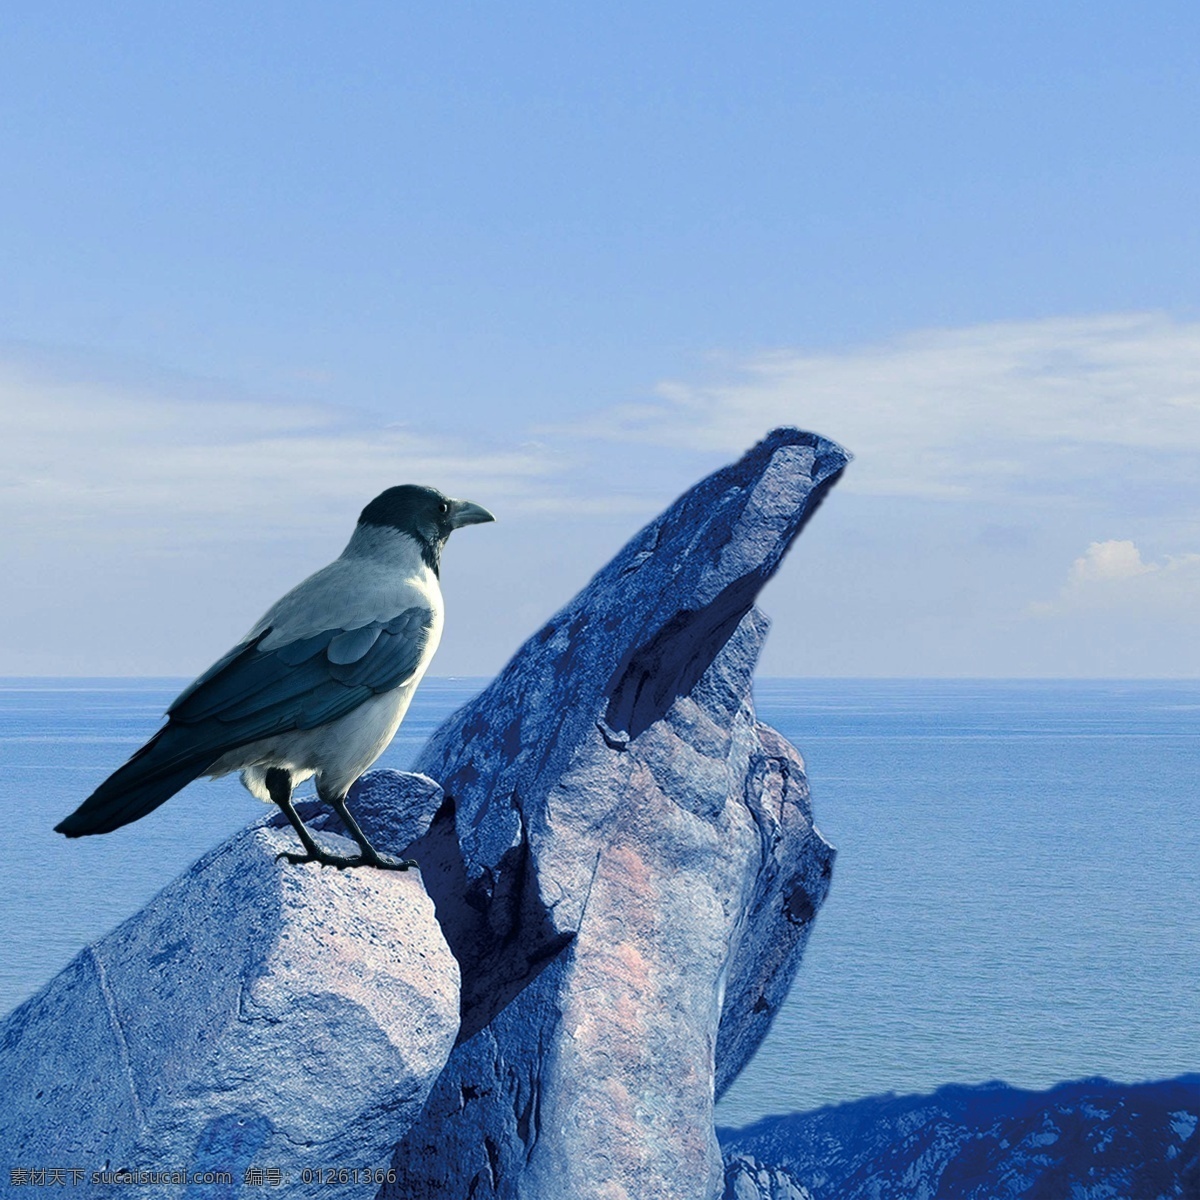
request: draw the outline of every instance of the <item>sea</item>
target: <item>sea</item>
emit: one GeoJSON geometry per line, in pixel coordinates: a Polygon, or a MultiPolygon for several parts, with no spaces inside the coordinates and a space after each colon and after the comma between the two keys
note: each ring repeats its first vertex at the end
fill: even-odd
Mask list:
{"type": "MultiPolygon", "coordinates": [[[[790,739],[806,760],[816,824],[838,851],[830,894],[819,914],[796,980],[761,1049],[717,1107],[719,1124],[736,1127],[766,1116],[886,1093],[927,1092],[943,1084],[1000,1080],[1028,1089],[1096,1075],[1133,1083],[1200,1069],[1200,681],[855,680],[759,679],[754,692],[759,716],[790,739]]],[[[129,917],[200,855],[264,811],[233,779],[197,782],[144,820],[107,836],[67,841],[51,828],[152,733],[185,679],[0,679],[0,790],[5,868],[0,873],[0,1014],[33,995],[86,945],[129,917]]],[[[434,727],[487,683],[483,679],[437,678],[424,681],[400,734],[378,765],[405,769],[434,727]]]]}

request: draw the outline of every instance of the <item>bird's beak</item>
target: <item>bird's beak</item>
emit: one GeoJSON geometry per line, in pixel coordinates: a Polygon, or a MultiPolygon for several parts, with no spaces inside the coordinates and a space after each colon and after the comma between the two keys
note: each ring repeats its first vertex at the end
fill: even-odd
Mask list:
{"type": "Polygon", "coordinates": [[[468,525],[491,522],[495,520],[494,515],[480,505],[464,500],[453,500],[451,503],[449,524],[455,529],[468,525]]]}

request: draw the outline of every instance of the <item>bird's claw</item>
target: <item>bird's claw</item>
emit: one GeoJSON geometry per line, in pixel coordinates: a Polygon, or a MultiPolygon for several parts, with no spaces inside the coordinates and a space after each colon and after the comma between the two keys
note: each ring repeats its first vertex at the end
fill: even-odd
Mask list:
{"type": "Polygon", "coordinates": [[[380,869],[406,871],[420,865],[414,860],[408,859],[400,860],[388,859],[376,854],[372,856],[339,856],[324,852],[299,854],[283,851],[276,855],[276,860],[285,859],[290,862],[299,864],[313,862],[342,869],[364,866],[372,866],[380,869]]]}
{"type": "Polygon", "coordinates": [[[415,860],[407,859],[398,860],[396,859],[386,859],[379,855],[379,859],[371,864],[383,869],[406,871],[414,868],[418,868],[419,864],[415,860]]]}
{"type": "Polygon", "coordinates": [[[311,862],[317,862],[323,865],[332,866],[342,869],[365,865],[367,860],[360,856],[339,856],[322,852],[315,854],[303,853],[281,852],[276,855],[276,861],[282,858],[292,863],[300,864],[311,862]]]}

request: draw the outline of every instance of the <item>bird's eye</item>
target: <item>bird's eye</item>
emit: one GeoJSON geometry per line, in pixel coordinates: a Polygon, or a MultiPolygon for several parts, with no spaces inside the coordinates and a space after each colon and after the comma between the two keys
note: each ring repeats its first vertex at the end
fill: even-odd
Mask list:
{"type": "Polygon", "coordinates": [[[449,504],[446,502],[442,502],[439,506],[440,513],[444,514],[449,511],[449,504]]]}

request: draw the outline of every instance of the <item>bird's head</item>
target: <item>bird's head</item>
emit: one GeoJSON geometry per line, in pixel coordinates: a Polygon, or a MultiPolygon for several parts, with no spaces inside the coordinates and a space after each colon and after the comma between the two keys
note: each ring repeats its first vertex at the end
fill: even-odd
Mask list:
{"type": "Polygon", "coordinates": [[[387,489],[368,504],[359,517],[359,527],[368,525],[393,529],[412,537],[421,547],[426,562],[434,571],[438,570],[441,550],[452,531],[463,526],[494,521],[494,515],[481,506],[470,501],[453,499],[434,488],[418,485],[406,484],[387,489]]]}

